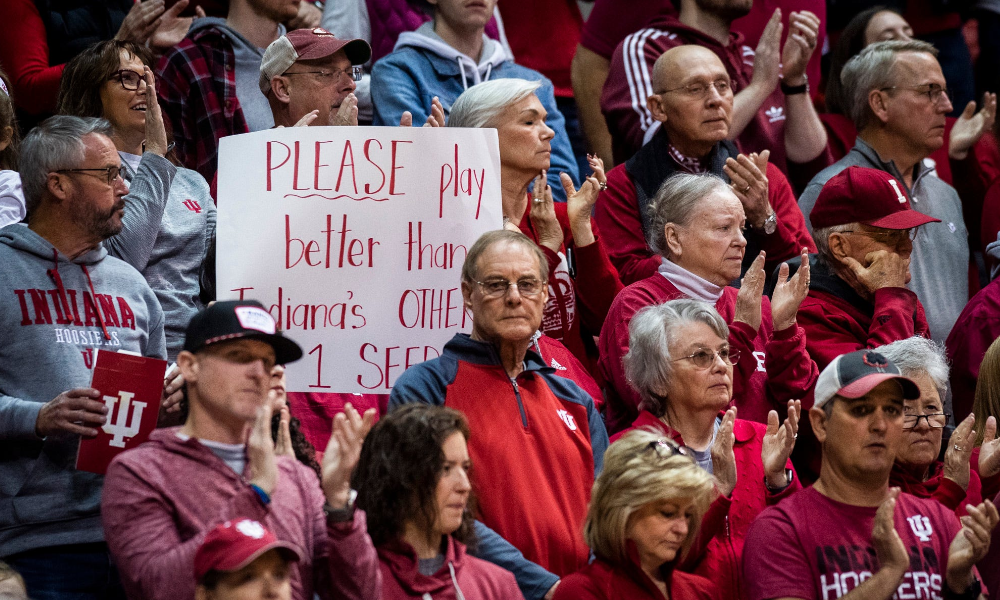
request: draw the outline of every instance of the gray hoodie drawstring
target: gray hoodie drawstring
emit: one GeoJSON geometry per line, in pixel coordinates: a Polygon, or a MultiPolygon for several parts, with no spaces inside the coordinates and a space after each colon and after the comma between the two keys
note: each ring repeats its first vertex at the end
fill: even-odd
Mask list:
{"type": "Polygon", "coordinates": [[[460,55],[455,58],[460,68],[460,72],[462,79],[463,86],[463,90],[467,90],[468,88],[467,78],[464,66],[464,62],[461,55],[460,55]]]}
{"type": "Polygon", "coordinates": [[[487,64],[487,68],[485,76],[482,81],[489,81],[492,70],[492,66],[493,64],[494,63],[490,62],[488,63],[487,64]]]}

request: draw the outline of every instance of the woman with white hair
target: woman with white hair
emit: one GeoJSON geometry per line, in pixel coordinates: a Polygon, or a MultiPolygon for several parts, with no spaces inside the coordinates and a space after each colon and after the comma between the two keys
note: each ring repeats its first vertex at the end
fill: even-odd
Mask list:
{"type": "Polygon", "coordinates": [[[536,94],[541,84],[520,79],[499,79],[475,85],[463,93],[452,106],[447,127],[496,128],[499,138],[504,226],[518,229],[537,244],[546,255],[549,268],[549,299],[546,305],[541,329],[543,333],[562,342],[586,365],[592,364],[585,341],[599,332],[610,305],[622,285],[597,235],[591,216],[599,191],[607,186],[602,161],[596,157],[588,158],[594,172],[577,191],[569,176],[564,173],[560,177],[568,202],[553,203],[552,191],[546,180],[546,172],[550,165],[554,132],[546,123],[547,112],[536,94]]]}
{"type": "Polygon", "coordinates": [[[610,446],[605,455],[603,471],[594,484],[588,513],[584,528],[584,537],[597,559],[580,571],[563,579],[555,591],[554,600],[713,600],[720,597],[711,581],[683,572],[677,568],[696,539],[703,516],[715,495],[713,478],[692,460],[684,447],[656,432],[638,429],[629,433],[610,446]]]}
{"type": "Polygon", "coordinates": [[[739,290],[729,284],[739,279],[747,243],[743,233],[746,221],[743,205],[726,182],[715,175],[677,174],[663,182],[651,205],[651,248],[662,258],[658,272],[626,287],[613,303],[599,339],[599,367],[606,383],[606,419],[609,433],[629,426],[639,413],[640,396],[626,378],[621,359],[629,351],[629,322],[641,308],[679,298],[691,298],[712,304],[731,329],[729,343],[745,357],[735,368],[734,396],[744,418],[764,423],[771,408],[781,409],[788,400],[806,398],[818,375],[818,369],[806,351],[804,330],[795,322],[799,306],[806,295],[810,276],[806,249],[802,249],[802,265],[790,279],[787,264],[780,267],[777,284],[770,300],[763,296],[765,253],[761,252],[746,272],[739,290]]]}
{"type": "Polygon", "coordinates": [[[630,348],[624,359],[626,373],[642,398],[641,412],[625,437],[637,428],[654,430],[683,446],[702,469],[716,478],[719,495],[707,514],[697,551],[681,567],[712,579],[720,589],[717,598],[734,599],[744,596],[743,582],[740,576],[743,539],[753,519],[762,511],[802,488],[790,460],[798,430],[801,402],[794,401],[787,404],[787,419],[781,425],[778,412],[771,409],[764,424],[736,418],[738,408],[732,407],[734,365],[750,359],[729,345],[729,329],[720,314],[709,304],[692,299],[678,299],[643,309],[630,322],[630,348]]]}
{"type": "Polygon", "coordinates": [[[904,435],[890,477],[890,485],[900,487],[902,491],[923,498],[932,498],[954,511],[960,516],[965,515],[965,504],[978,505],[982,500],[982,486],[978,474],[969,467],[976,441],[975,416],[971,414],[958,424],[951,436],[943,461],[938,460],[942,444],[943,430],[951,415],[946,413],[943,401],[948,385],[949,370],[943,345],[916,335],[874,349],[900,368],[901,375],[914,381],[921,392],[918,400],[905,400],[903,425],[904,435]]]}

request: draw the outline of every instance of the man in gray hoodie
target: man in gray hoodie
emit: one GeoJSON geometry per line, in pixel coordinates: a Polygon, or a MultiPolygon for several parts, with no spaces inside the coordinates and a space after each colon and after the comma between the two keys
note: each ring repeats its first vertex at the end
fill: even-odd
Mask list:
{"type": "MultiPolygon", "coordinates": [[[[843,158],[814,177],[800,198],[799,205],[812,232],[810,216],[821,189],[835,175],[850,166],[860,166],[886,171],[902,184],[914,210],[939,220],[923,227],[914,241],[910,262],[911,280],[908,285],[924,307],[932,339],[945,341],[968,299],[969,249],[961,202],[956,190],[938,177],[932,160],[926,158],[944,143],[945,116],[953,109],[947,94],[945,78],[937,61],[935,47],[921,41],[889,41],[869,45],[846,64],[841,75],[843,89],[852,90],[852,105],[848,109],[859,133],[854,148],[843,158]]],[[[856,197],[855,203],[867,202],[866,197],[856,197]]]]}
{"type": "Polygon", "coordinates": [[[99,514],[103,477],[74,469],[80,436],[97,436],[97,428],[105,423],[107,410],[97,391],[88,387],[97,350],[125,351],[164,359],[163,313],[152,289],[134,268],[108,255],[101,242],[121,231],[127,190],[120,176],[121,163],[106,121],[58,115],[40,124],[23,140],[20,170],[30,225],[12,224],[0,230],[0,304],[0,417],[0,557],[23,574],[31,597],[123,598],[104,540],[99,514]]]}

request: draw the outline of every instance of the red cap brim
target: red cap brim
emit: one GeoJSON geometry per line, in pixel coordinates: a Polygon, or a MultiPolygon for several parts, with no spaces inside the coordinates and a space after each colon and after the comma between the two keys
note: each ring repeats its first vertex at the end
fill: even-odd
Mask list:
{"type": "Polygon", "coordinates": [[[292,544],[278,540],[255,550],[251,553],[247,555],[242,555],[238,553],[234,553],[227,555],[225,559],[213,566],[212,570],[227,572],[231,572],[240,570],[267,552],[273,549],[285,550],[287,559],[293,562],[297,562],[301,560],[301,555],[298,549],[292,544]]]}
{"type": "Polygon", "coordinates": [[[899,382],[902,388],[904,399],[918,399],[920,395],[919,389],[913,381],[902,376],[890,373],[873,373],[862,377],[841,388],[837,391],[837,395],[845,398],[854,399],[861,398],[884,381],[895,379],[899,382]]]}
{"type": "Polygon", "coordinates": [[[941,222],[940,219],[929,216],[912,209],[899,211],[875,220],[862,222],[867,225],[886,229],[899,230],[909,229],[933,222],[941,222]]]}

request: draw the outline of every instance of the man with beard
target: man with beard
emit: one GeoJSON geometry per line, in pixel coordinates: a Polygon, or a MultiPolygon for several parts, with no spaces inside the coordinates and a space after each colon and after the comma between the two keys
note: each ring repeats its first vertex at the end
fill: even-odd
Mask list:
{"type": "Polygon", "coordinates": [[[162,108],[172,126],[176,154],[185,167],[199,171],[209,182],[213,180],[217,167],[218,139],[225,136],[268,129],[275,125],[267,99],[261,93],[259,83],[261,62],[265,48],[285,33],[282,23],[297,16],[300,0],[230,0],[227,18],[196,18],[186,38],[162,58],[158,66],[158,92],[162,108]]]}
{"type": "Polygon", "coordinates": [[[611,133],[616,164],[629,158],[652,137],[659,125],[646,102],[653,95],[690,95],[689,86],[654,89],[651,77],[656,59],[668,49],[685,44],[701,45],[715,52],[726,66],[735,94],[729,138],[739,142],[744,152],[772,151],[771,162],[787,173],[787,162],[804,163],[823,158],[827,143],[826,133],[810,100],[805,72],[810,58],[816,47],[820,19],[808,11],[789,13],[790,35],[779,53],[782,11],[776,9],[755,50],[743,44],[743,36],[730,30],[732,22],[752,10],[752,0],[680,0],[679,16],[659,15],[645,28],[625,38],[615,51],[601,98],[601,107],[611,133]]]}
{"type": "Polygon", "coordinates": [[[110,125],[101,119],[56,116],[36,127],[23,141],[20,172],[30,225],[12,224],[0,230],[0,298],[0,398],[0,557],[23,575],[32,598],[72,597],[82,599],[124,598],[103,537],[100,515],[103,476],[74,470],[80,438],[96,436],[109,413],[97,390],[88,387],[96,352],[102,348],[164,359],[163,313],[153,291],[139,273],[121,260],[108,256],[101,242],[121,231],[127,189],[120,176],[121,160],[110,138],[110,125]]]}

